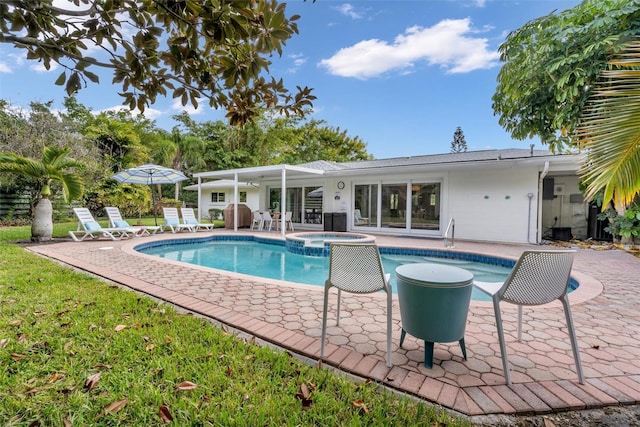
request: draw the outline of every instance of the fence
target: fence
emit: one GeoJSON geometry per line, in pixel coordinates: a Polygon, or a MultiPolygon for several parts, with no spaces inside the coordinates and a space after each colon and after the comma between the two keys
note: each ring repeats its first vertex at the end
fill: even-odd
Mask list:
{"type": "Polygon", "coordinates": [[[4,192],[0,190],[0,220],[12,214],[15,217],[22,217],[29,216],[30,198],[28,194],[20,194],[4,192]]]}

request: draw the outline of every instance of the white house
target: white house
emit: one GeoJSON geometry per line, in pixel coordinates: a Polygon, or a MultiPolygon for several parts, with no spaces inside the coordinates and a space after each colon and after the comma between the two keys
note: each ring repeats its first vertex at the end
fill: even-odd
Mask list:
{"type": "Polygon", "coordinates": [[[260,198],[259,185],[245,182],[238,182],[238,193],[237,198],[235,192],[235,181],[226,179],[204,182],[200,186],[196,185],[185,186],[185,190],[199,191],[198,199],[198,210],[200,217],[209,216],[208,212],[214,209],[222,211],[230,204],[234,204],[237,199],[240,204],[246,204],[252,211],[260,208],[259,202],[260,198]]]}
{"type": "MultiPolygon", "coordinates": [[[[240,182],[258,185],[259,200],[251,205],[251,210],[292,211],[294,224],[307,229],[368,232],[443,238],[455,231],[455,239],[521,243],[538,243],[544,238],[566,240],[571,237],[586,238],[589,233],[589,205],[584,201],[578,186],[577,170],[584,158],[581,154],[555,155],[548,151],[530,149],[489,150],[338,163],[325,161],[318,161],[296,166],[280,165],[197,173],[198,184],[193,186],[205,195],[211,179],[225,178],[238,183],[238,192],[243,191],[240,182]]],[[[198,199],[205,211],[212,206],[207,195],[198,199]]]]}

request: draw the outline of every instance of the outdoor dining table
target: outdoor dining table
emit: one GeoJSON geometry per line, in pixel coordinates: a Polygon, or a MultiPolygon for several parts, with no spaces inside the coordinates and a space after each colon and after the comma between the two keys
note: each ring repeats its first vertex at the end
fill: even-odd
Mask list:
{"type": "Polygon", "coordinates": [[[466,350],[464,340],[464,336],[472,289],[473,274],[461,268],[433,263],[412,263],[399,266],[396,270],[396,279],[402,324],[400,346],[402,346],[407,333],[425,341],[425,366],[429,368],[433,367],[433,351],[435,342],[459,342],[464,357],[466,361],[466,350]]]}

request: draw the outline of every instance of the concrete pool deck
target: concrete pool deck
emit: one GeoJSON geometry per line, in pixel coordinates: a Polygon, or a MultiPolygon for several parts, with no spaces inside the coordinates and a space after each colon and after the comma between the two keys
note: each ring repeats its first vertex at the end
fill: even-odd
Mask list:
{"type": "MultiPolygon", "coordinates": [[[[516,415],[534,415],[636,404],[640,401],[640,259],[620,250],[577,249],[572,275],[580,282],[580,288],[569,295],[586,382],[582,385],[578,383],[561,304],[553,303],[524,310],[522,343],[516,340],[516,309],[508,304],[501,304],[513,385],[505,385],[492,303],[472,301],[465,336],[468,360],[463,359],[457,342],[435,344],[433,369],[424,368],[424,342],[408,335],[402,348],[398,347],[401,327],[398,300],[394,295],[392,368],[385,367],[386,336],[384,295],[356,295],[343,293],[341,324],[335,327],[335,292],[331,298],[326,353],[323,363],[359,377],[366,378],[469,417],[497,414],[516,415]]],[[[314,360],[319,359],[323,296],[323,288],[258,278],[170,261],[134,252],[134,246],[153,240],[180,239],[233,232],[223,230],[210,232],[163,234],[120,241],[107,240],[59,243],[30,246],[29,250],[210,318],[292,352],[314,360]]],[[[549,248],[544,246],[481,243],[457,241],[452,251],[479,253],[515,259],[526,249],[549,248]]],[[[376,235],[378,245],[445,250],[442,240],[376,235]]],[[[242,234],[279,236],[276,232],[238,231],[242,234]]]]}

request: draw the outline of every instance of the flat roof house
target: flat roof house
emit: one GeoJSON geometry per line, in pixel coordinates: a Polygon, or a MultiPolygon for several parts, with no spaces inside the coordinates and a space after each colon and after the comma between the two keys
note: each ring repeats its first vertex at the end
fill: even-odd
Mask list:
{"type": "MultiPolygon", "coordinates": [[[[585,202],[579,189],[577,171],[585,157],[580,154],[554,154],[546,150],[532,149],[488,150],[348,162],[317,161],[300,165],[279,165],[197,173],[198,183],[191,187],[199,191],[199,204],[208,199],[207,192],[211,180],[228,179],[226,185],[237,195],[231,198],[239,201],[243,183],[254,187],[259,195],[258,201],[253,200],[251,210],[291,211],[294,223],[306,229],[332,230],[327,221],[334,212],[346,217],[345,227],[334,231],[351,231],[444,238],[455,223],[455,239],[517,243],[537,243],[546,237],[564,241],[572,237],[587,238],[590,233],[590,206],[585,202]]],[[[209,206],[198,206],[206,211],[209,206]]]]}

